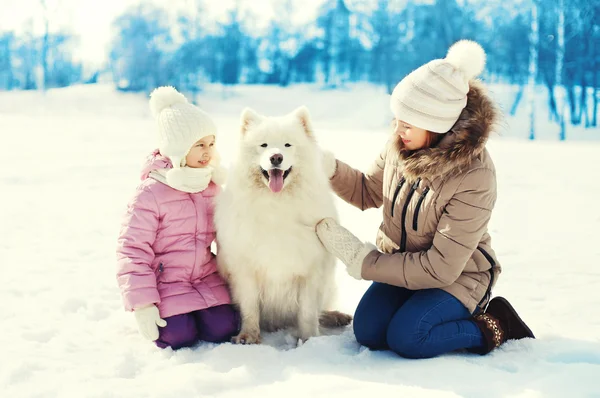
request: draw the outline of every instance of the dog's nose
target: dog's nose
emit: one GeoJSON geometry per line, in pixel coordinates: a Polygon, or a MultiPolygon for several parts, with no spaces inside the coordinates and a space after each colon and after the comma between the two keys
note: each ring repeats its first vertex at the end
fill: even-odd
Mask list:
{"type": "Polygon", "coordinates": [[[270,157],[270,161],[273,166],[280,166],[283,161],[283,155],[279,154],[275,154],[270,157]]]}

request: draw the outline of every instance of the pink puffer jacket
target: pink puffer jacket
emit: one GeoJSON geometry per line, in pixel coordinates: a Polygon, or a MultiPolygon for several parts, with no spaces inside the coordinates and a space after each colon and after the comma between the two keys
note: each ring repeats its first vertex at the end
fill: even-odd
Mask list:
{"type": "Polygon", "coordinates": [[[151,170],[172,167],[169,160],[154,152],[148,159],[141,176],[142,182],[129,206],[121,227],[117,251],[117,278],[126,310],[130,311],[149,304],[157,304],[162,318],[231,303],[228,286],[217,272],[215,258],[209,247],[215,238],[213,219],[214,210],[213,199],[220,188],[212,182],[204,191],[193,194],[179,191],[149,177],[151,170]]]}

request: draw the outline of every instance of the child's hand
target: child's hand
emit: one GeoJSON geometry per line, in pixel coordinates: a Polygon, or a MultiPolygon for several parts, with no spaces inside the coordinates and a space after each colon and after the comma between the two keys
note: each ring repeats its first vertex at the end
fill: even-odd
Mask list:
{"type": "Polygon", "coordinates": [[[168,324],[165,320],[160,318],[160,315],[157,307],[152,304],[152,305],[135,309],[134,312],[138,326],[139,331],[143,337],[149,340],[154,341],[159,338],[159,330],[157,326],[164,327],[168,324]]]}
{"type": "Polygon", "coordinates": [[[226,171],[228,170],[221,166],[216,166],[213,168],[211,180],[217,185],[221,185],[225,184],[227,177],[228,172],[226,171]]]}

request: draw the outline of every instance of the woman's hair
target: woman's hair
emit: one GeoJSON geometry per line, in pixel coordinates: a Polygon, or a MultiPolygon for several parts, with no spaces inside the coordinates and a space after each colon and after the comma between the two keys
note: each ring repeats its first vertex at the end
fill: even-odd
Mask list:
{"type": "MultiPolygon", "coordinates": [[[[425,145],[422,149],[436,147],[446,134],[447,133],[435,133],[427,130],[427,135],[425,145]]],[[[399,150],[404,150],[404,144],[399,136],[395,138],[396,146],[399,150]]],[[[398,121],[394,118],[391,123],[393,129],[395,127],[395,123],[398,121]]]]}
{"type": "Polygon", "coordinates": [[[428,131],[427,130],[427,135],[424,148],[429,148],[437,146],[437,145],[445,135],[445,134],[436,133],[428,131]]]}

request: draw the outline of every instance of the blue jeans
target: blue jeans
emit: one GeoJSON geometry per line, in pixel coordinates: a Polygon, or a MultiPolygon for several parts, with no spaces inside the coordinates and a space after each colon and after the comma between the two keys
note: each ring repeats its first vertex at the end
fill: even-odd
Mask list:
{"type": "Polygon", "coordinates": [[[357,340],[360,344],[375,350],[385,350],[389,349],[406,358],[430,358],[445,353],[461,349],[484,346],[484,337],[472,319],[472,315],[458,299],[441,289],[430,289],[413,291],[400,287],[374,282],[365,293],[356,310],[354,318],[354,332],[357,340]]]}

